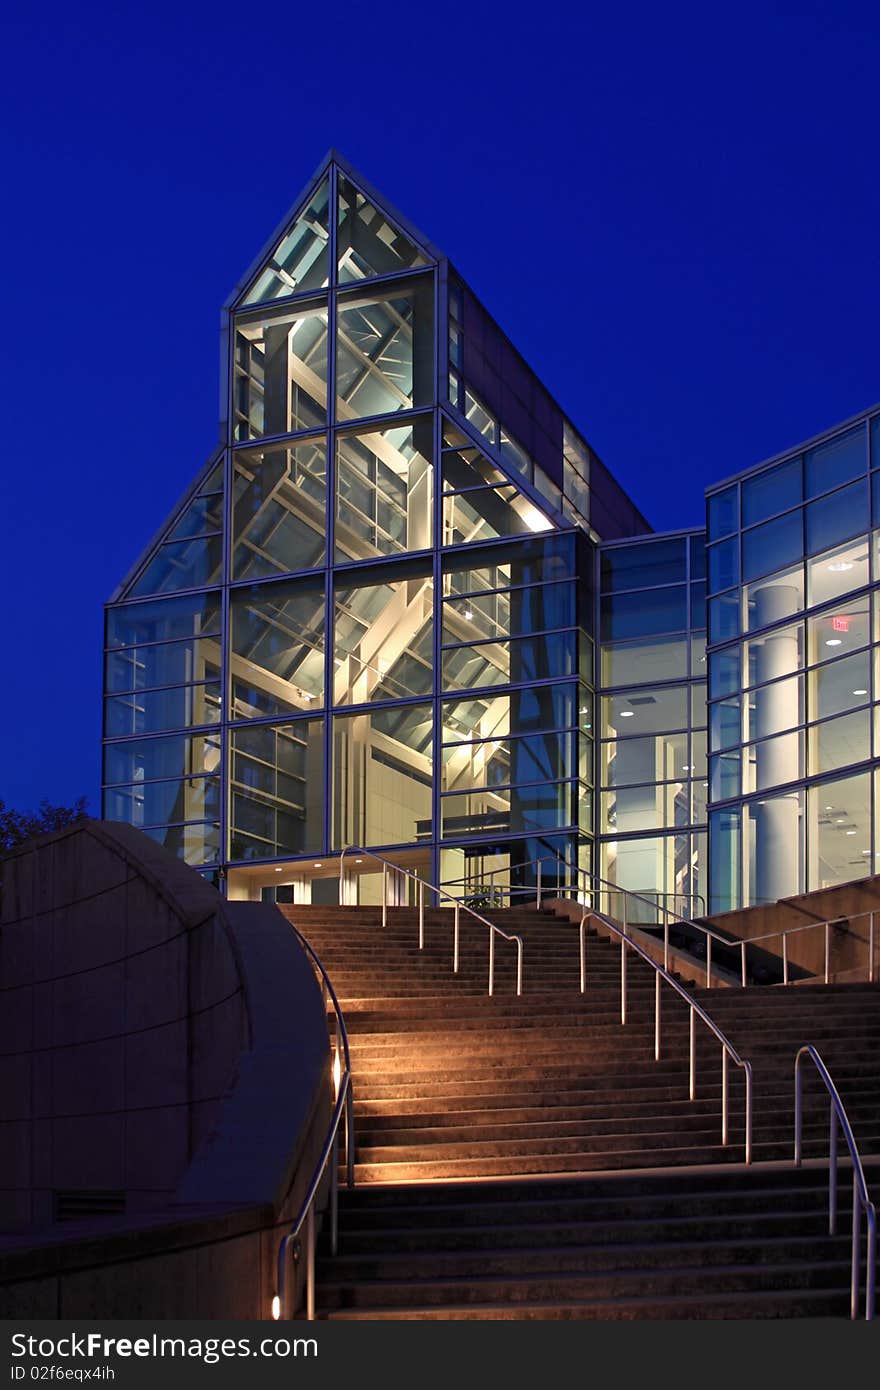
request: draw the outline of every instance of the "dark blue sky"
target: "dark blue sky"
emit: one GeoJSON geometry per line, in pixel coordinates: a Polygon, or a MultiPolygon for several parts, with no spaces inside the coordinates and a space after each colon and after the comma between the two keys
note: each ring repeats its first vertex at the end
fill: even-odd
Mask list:
{"type": "Polygon", "coordinates": [[[409,4],[68,6],[49,1],[4,21],[2,102],[5,444],[0,499],[5,586],[0,796],[17,805],[87,794],[98,810],[101,605],[212,448],[217,432],[219,306],[331,144],[337,147],[448,254],[658,529],[702,522],[702,488],[880,400],[880,181],[877,176],[880,9],[875,3],[691,5],[541,4],[526,24],[515,8],[472,2],[431,8],[409,4]]]}

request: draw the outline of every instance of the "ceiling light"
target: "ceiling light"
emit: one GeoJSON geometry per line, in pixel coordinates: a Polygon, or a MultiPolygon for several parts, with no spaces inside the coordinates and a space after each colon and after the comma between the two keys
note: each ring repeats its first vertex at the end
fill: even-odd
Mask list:
{"type": "Polygon", "coordinates": [[[848,572],[854,567],[852,562],[846,561],[837,561],[832,563],[828,564],[827,568],[830,572],[839,573],[848,572]]]}
{"type": "Polygon", "coordinates": [[[849,829],[845,832],[847,836],[853,836],[858,832],[854,829],[849,829]]]}
{"type": "Polygon", "coordinates": [[[838,818],[837,818],[835,823],[840,825],[845,823],[845,818],[841,817],[840,817],[838,818]]]}
{"type": "Polygon", "coordinates": [[[863,849],[862,854],[867,856],[871,854],[871,850],[869,849],[863,849]]]}
{"type": "Polygon", "coordinates": [[[691,765],[683,765],[682,770],[682,771],[687,772],[691,770],[691,765]]]}
{"type": "Polygon", "coordinates": [[[314,865],[315,868],[321,868],[323,864],[315,862],[314,865]]]}
{"type": "Polygon", "coordinates": [[[842,639],[838,638],[833,638],[829,639],[826,639],[825,645],[831,647],[835,647],[842,644],[842,639]]]}
{"type": "Polygon", "coordinates": [[[634,717],[634,711],[630,710],[624,710],[620,712],[620,717],[625,718],[634,717]]]}
{"type": "Polygon", "coordinates": [[[540,532],[552,529],[552,523],[535,507],[527,503],[521,513],[524,520],[529,529],[534,532],[540,532]]]}
{"type": "Polygon", "coordinates": [[[356,858],[355,863],[359,864],[363,862],[363,858],[356,858]]]}
{"type": "Polygon", "coordinates": [[[283,872],[283,867],[276,867],[275,870],[276,873],[280,873],[283,872]]]}
{"type": "Polygon", "coordinates": [[[867,695],[867,689],[861,688],[857,688],[859,689],[854,689],[852,693],[857,696],[867,695]]]}
{"type": "Polygon", "coordinates": [[[464,616],[465,620],[469,621],[473,621],[473,612],[469,608],[464,610],[464,616]]]}

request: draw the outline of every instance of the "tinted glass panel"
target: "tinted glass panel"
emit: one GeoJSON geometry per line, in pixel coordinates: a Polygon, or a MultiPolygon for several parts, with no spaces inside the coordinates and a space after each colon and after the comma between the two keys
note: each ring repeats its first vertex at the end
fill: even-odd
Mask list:
{"type": "Polygon", "coordinates": [[[831,441],[807,452],[805,456],[805,479],[807,496],[811,497],[849,481],[865,473],[867,465],[866,447],[868,439],[863,425],[831,441]]]}
{"type": "Polygon", "coordinates": [[[750,580],[779,569],[794,562],[803,555],[802,518],[799,510],[742,534],[742,563],[744,580],[750,580]]]}
{"type": "Polygon", "coordinates": [[[794,506],[802,500],[801,459],[797,458],[747,480],[742,483],[742,516],[743,526],[748,526],[794,506]]]}
{"type": "Polygon", "coordinates": [[[611,547],[601,552],[602,589],[615,591],[684,582],[686,575],[686,562],[685,541],[681,539],[661,542],[645,542],[630,546],[611,547]]]}

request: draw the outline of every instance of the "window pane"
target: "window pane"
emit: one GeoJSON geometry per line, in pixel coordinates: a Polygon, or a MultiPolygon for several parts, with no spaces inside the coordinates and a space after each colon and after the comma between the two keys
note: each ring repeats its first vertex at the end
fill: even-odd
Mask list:
{"type": "Polygon", "coordinates": [[[602,647],[602,682],[607,686],[634,684],[644,680],[656,681],[680,678],[687,668],[688,645],[685,640],[671,637],[641,642],[619,643],[602,647]]]}
{"type": "Polygon", "coordinates": [[[620,739],[602,742],[602,785],[611,787],[643,782],[673,780],[686,777],[689,771],[687,732],[620,739]]]}
{"type": "Polygon", "coordinates": [[[336,557],[339,562],[430,548],[432,538],[433,470],[430,461],[433,455],[433,421],[428,415],[413,423],[394,428],[338,437],[336,485],[336,557]]]}
{"type": "Polygon", "coordinates": [[[326,516],[326,438],[322,435],[317,438],[279,447],[236,451],[233,514],[233,577],[237,579],[266,577],[277,573],[309,569],[322,564],[325,554],[326,516]]]}
{"type": "Polygon", "coordinates": [[[712,812],[709,819],[710,875],[711,896],[709,902],[709,910],[715,914],[740,908],[742,900],[740,877],[741,871],[741,838],[740,825],[741,813],[739,809],[712,812]]]}
{"type": "Polygon", "coordinates": [[[737,489],[735,485],[708,497],[708,529],[709,541],[714,540],[736,531],[739,526],[737,489]]]}
{"type": "Polygon", "coordinates": [[[444,838],[456,838],[473,834],[529,833],[559,828],[573,823],[576,811],[575,784],[564,782],[530,787],[517,787],[498,792],[486,791],[445,796],[441,800],[441,833],[444,838]]]}
{"type": "Polygon", "coordinates": [[[869,511],[869,502],[867,481],[863,480],[809,505],[806,509],[806,526],[807,554],[814,554],[865,530],[869,511]]]}
{"type": "Polygon", "coordinates": [[[687,590],[683,585],[670,588],[604,596],[601,602],[601,629],[603,641],[684,630],[687,628],[687,590]]]}
{"type": "Polygon", "coordinates": [[[747,526],[794,506],[802,500],[801,458],[795,458],[784,464],[746,480],[742,483],[742,525],[747,526]]]}
{"type": "Polygon", "coordinates": [[[444,594],[472,594],[482,591],[522,586],[572,577],[576,572],[572,536],[549,535],[544,537],[518,541],[502,546],[479,548],[444,556],[442,562],[444,594]]]}
{"type": "Polygon", "coordinates": [[[799,510],[742,534],[742,557],[743,579],[750,580],[792,563],[803,556],[802,516],[799,510]]]}
{"type": "Polygon", "coordinates": [[[641,689],[602,697],[602,737],[615,734],[628,737],[667,730],[686,729],[688,725],[688,686],[676,686],[649,690],[641,689]]]}
{"type": "Polygon", "coordinates": [[[802,668],[804,664],[804,628],[802,622],[775,629],[764,637],[751,638],[745,645],[745,674],[747,686],[759,685],[802,668]]]}
{"type": "Polygon", "coordinates": [[[221,656],[219,641],[208,638],[202,640],[184,641],[136,646],[108,651],[105,658],[105,687],[108,693],[145,690],[158,686],[169,686],[219,677],[221,656]]]}
{"type": "Polygon", "coordinates": [[[600,833],[615,831],[620,835],[649,830],[670,828],[689,824],[688,783],[674,783],[667,785],[655,784],[622,788],[601,794],[600,833]]]}
{"type": "Polygon", "coordinates": [[[811,672],[809,690],[809,716],[811,720],[846,712],[865,704],[870,698],[870,653],[866,650],[850,657],[828,663],[811,672]]]}
{"type": "Polygon", "coordinates": [[[191,865],[214,863],[219,859],[219,824],[198,824],[164,827],[145,828],[144,832],[171,852],[191,865]]]}
{"type": "Polygon", "coordinates": [[[336,375],[337,409],[340,424],[350,419],[391,413],[433,403],[433,275],[411,281],[399,282],[371,294],[358,292],[339,297],[337,309],[337,352],[336,375]]]}
{"type": "Polygon", "coordinates": [[[709,708],[710,746],[714,752],[736,745],[742,741],[742,723],[739,697],[712,704],[709,708]]]}
{"type": "Polygon", "coordinates": [[[443,501],[443,545],[471,544],[501,537],[551,529],[552,523],[511,484],[499,488],[471,490],[460,494],[445,494],[443,501]]]}
{"type": "Polygon", "coordinates": [[[333,720],[333,816],[332,823],[333,847],[338,850],[349,844],[373,846],[411,842],[431,836],[432,716],[430,703],[337,716],[333,720]]]}
{"type": "Polygon", "coordinates": [[[219,779],[215,777],[196,777],[180,780],[156,781],[109,788],[104,792],[104,815],[106,819],[118,821],[140,828],[197,820],[212,820],[219,817],[219,779]]]}
{"type": "Polygon", "coordinates": [[[183,728],[194,725],[219,723],[220,717],[220,685],[218,681],[205,684],[196,684],[174,689],[134,692],[105,699],[105,734],[108,738],[183,728]]]}
{"type": "Polygon", "coordinates": [[[337,245],[339,282],[344,283],[425,265],[425,259],[409,239],[391,224],[379,210],[346,178],[340,177],[338,195],[338,222],[337,245]]]}
{"type": "Polygon", "coordinates": [[[442,735],[444,743],[449,743],[555,729],[573,727],[577,717],[577,686],[566,684],[513,691],[506,694],[493,694],[444,702],[442,709],[443,728],[442,735]]]}
{"type": "Polygon", "coordinates": [[[732,538],[710,547],[708,553],[709,590],[715,592],[732,587],[739,583],[739,537],[732,538]]]}
{"type": "Polygon", "coordinates": [[[517,684],[535,680],[559,678],[576,674],[576,641],[573,633],[558,633],[547,637],[529,637],[473,646],[462,646],[444,650],[442,658],[442,686],[447,690],[505,684],[517,684]]]}
{"type": "Polygon", "coordinates": [[[744,748],[744,793],[759,791],[786,784],[803,777],[805,772],[804,755],[804,734],[796,731],[775,736],[744,748]]]}
{"type": "Polygon", "coordinates": [[[309,289],[316,289],[326,284],[328,276],[329,200],[329,179],[325,179],[305,210],[285,234],[243,301],[249,304],[280,298],[309,289]]]}
{"type": "Polygon", "coordinates": [[[602,588],[608,591],[618,591],[674,583],[683,583],[686,578],[686,552],[684,539],[658,541],[647,541],[631,545],[613,546],[601,550],[602,588]]]}
{"type": "Polygon", "coordinates": [[[132,595],[161,593],[219,582],[222,568],[222,536],[215,535],[167,541],[161,544],[130,591],[132,595]]]}
{"type": "Polygon", "coordinates": [[[234,590],[231,596],[231,664],[234,718],[245,718],[307,709],[313,702],[320,703],[323,693],[324,643],[324,600],[323,579],[308,579],[266,584],[234,590]]]}
{"type": "Polygon", "coordinates": [[[283,313],[244,316],[236,322],[235,341],[233,407],[233,439],[243,441],[265,435],[280,435],[321,427],[326,419],[327,389],[327,310],[325,301],[312,301],[283,313]]]}
{"type": "Polygon", "coordinates": [[[807,629],[808,655],[809,663],[814,664],[844,655],[868,644],[870,640],[870,613],[868,596],[864,596],[845,607],[840,606],[819,616],[808,619],[807,629]]]}
{"type": "Polygon", "coordinates": [[[865,585],[869,582],[869,549],[867,537],[862,537],[857,542],[837,547],[808,562],[808,586],[809,604],[813,606],[824,603],[865,585]]]}
{"type": "Polygon", "coordinates": [[[787,679],[776,680],[750,692],[745,700],[746,718],[745,740],[749,741],[794,728],[804,721],[804,696],[803,677],[794,676],[787,679]]]}
{"type": "Polygon", "coordinates": [[[866,773],[822,784],[809,790],[810,837],[816,848],[811,856],[809,888],[813,889],[824,888],[859,878],[871,872],[870,807],[870,776],[866,773]]]}
{"type": "Polygon", "coordinates": [[[104,751],[104,782],[108,785],[174,778],[196,778],[203,773],[213,773],[219,769],[220,755],[219,734],[212,733],[190,737],[179,736],[131,739],[124,742],[106,744],[104,751]]]}
{"type": "Polygon", "coordinates": [[[352,577],[351,586],[343,586],[342,575],[337,580],[334,623],[334,704],[351,704],[429,694],[432,688],[433,656],[433,581],[424,561],[386,569],[387,582],[369,582],[376,571],[352,577]]]}
{"type": "Polygon", "coordinates": [[[492,593],[450,598],[443,602],[442,639],[444,644],[490,638],[501,638],[573,626],[576,622],[574,585],[570,581],[492,593]]]}
{"type": "Polygon", "coordinates": [[[748,585],[744,594],[749,630],[758,629],[779,621],[803,609],[804,605],[804,582],[803,565],[799,564],[786,571],[748,585]]]}
{"type": "Polygon", "coordinates": [[[732,592],[710,599],[708,606],[708,635],[710,644],[723,642],[737,635],[740,630],[740,604],[739,591],[732,592]]]}
{"type": "Polygon", "coordinates": [[[811,727],[809,732],[810,742],[810,772],[815,773],[835,771],[849,765],[867,760],[870,756],[870,727],[869,712],[866,708],[855,713],[848,714],[811,727]]]}
{"type": "Polygon", "coordinates": [[[739,690],[741,682],[740,671],[740,646],[738,644],[717,652],[712,655],[709,665],[709,691],[712,698],[732,693],[739,690]]]}
{"type": "Polygon", "coordinates": [[[139,646],[144,643],[167,642],[176,639],[220,633],[220,594],[212,593],[163,600],[155,602],[124,605],[109,609],[107,616],[107,647],[139,646]]]}
{"type": "Polygon", "coordinates": [[[867,468],[867,439],[865,427],[861,425],[828,443],[819,446],[805,453],[805,479],[807,496],[811,497],[847,482],[865,473],[867,468]]]}
{"type": "Polygon", "coordinates": [[[711,797],[713,801],[723,800],[741,795],[741,755],[739,749],[735,752],[720,754],[709,758],[711,797]]]}
{"type": "Polygon", "coordinates": [[[323,806],[324,802],[323,753],[324,724],[322,718],[279,725],[258,725],[231,731],[231,858],[242,860],[321,851],[323,838],[323,806]]]}
{"type": "Polygon", "coordinates": [[[457,743],[444,745],[442,759],[442,791],[462,791],[468,789],[557,780],[564,778],[573,766],[574,734],[561,732],[514,738],[497,738],[474,743],[457,743]]]}

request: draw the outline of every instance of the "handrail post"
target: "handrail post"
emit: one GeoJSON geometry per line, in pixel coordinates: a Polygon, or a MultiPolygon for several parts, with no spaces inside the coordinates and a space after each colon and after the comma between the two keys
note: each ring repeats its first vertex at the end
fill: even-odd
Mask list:
{"type": "Polygon", "coordinates": [[[495,933],[490,925],[489,932],[489,961],[488,984],[488,994],[491,998],[494,988],[494,945],[495,933]]]}
{"type": "Polygon", "coordinates": [[[536,883],[536,909],[540,911],[542,896],[542,860],[539,858],[537,862],[536,883]]]}
{"type": "Polygon", "coordinates": [[[742,987],[746,989],[747,983],[746,947],[746,942],[744,938],[741,943],[741,979],[742,987]]]}
{"type": "Polygon", "coordinates": [[[830,922],[826,921],[824,935],[824,983],[829,984],[830,968],[830,922]]]}
{"type": "Polygon", "coordinates": [[[331,1170],[330,1175],[331,1188],[330,1195],[330,1233],[331,1253],[334,1257],[337,1253],[338,1241],[338,1129],[333,1140],[330,1159],[331,1170]]]}
{"type": "Polygon", "coordinates": [[[695,1030],[695,1011],[692,1006],[689,1011],[690,1024],[689,1043],[689,1098],[692,1102],[695,1098],[695,1080],[696,1052],[695,1041],[696,1037],[695,1030]]]}
{"type": "Polygon", "coordinates": [[[459,967],[459,942],[460,920],[460,906],[456,900],[454,910],[454,938],[453,969],[454,973],[458,973],[459,967]]]}
{"type": "Polygon", "coordinates": [[[727,1146],[728,1142],[728,1053],[726,1047],[722,1046],[722,1146],[727,1146]]]}
{"type": "Polygon", "coordinates": [[[346,1098],[346,1142],[347,1164],[347,1186],[352,1189],[355,1185],[354,1170],[355,1142],[353,1108],[353,1095],[350,1076],[349,1076],[346,1098]]]}
{"type": "Polygon", "coordinates": [[[710,990],[711,986],[712,948],[712,936],[707,934],[706,941],[706,947],[707,951],[706,958],[706,988],[710,990]]]}
{"type": "Polygon", "coordinates": [[[587,923],[587,912],[581,918],[580,928],[578,930],[581,959],[581,994],[587,993],[587,946],[584,939],[584,928],[587,923]]]}
{"type": "Polygon", "coordinates": [[[869,953],[868,982],[874,983],[874,930],[875,914],[873,909],[870,913],[869,930],[869,953]]]}
{"type": "Polygon", "coordinates": [[[830,1111],[829,1178],[829,1235],[836,1235],[837,1215],[838,1161],[838,1139],[836,1110],[832,1099],[830,1111]]]}
{"type": "Polygon", "coordinates": [[[858,1297],[860,1254],[861,1216],[860,1195],[858,1189],[858,1180],[857,1175],[854,1171],[853,1178],[853,1188],[852,1203],[853,1207],[852,1228],[851,1275],[851,1319],[855,1320],[858,1315],[858,1297]]]}
{"type": "Polygon", "coordinates": [[[659,972],[655,972],[655,1061],[659,1061],[661,1054],[661,977],[659,972]]]}
{"type": "Polygon", "coordinates": [[[311,1321],[315,1320],[315,1220],[314,1203],[311,1203],[306,1219],[306,1320],[311,1321]]]}
{"type": "Polygon", "coordinates": [[[745,1165],[750,1165],[752,1161],[753,1100],[751,1064],[746,1060],[745,1065],[746,1091],[745,1104],[746,1113],[745,1118],[745,1165]]]}
{"type": "Polygon", "coordinates": [[[795,1061],[795,1124],[794,1155],[793,1159],[795,1167],[800,1167],[802,1160],[802,1087],[800,1067],[802,1053],[798,1052],[795,1061]]]}
{"type": "Polygon", "coordinates": [[[387,863],[383,862],[382,879],[382,927],[385,928],[387,924],[387,896],[388,868],[387,863]]]}
{"type": "Polygon", "coordinates": [[[875,1300],[877,1238],[876,1223],[876,1212],[873,1204],[869,1204],[866,1210],[866,1228],[867,1250],[866,1285],[865,1320],[873,1320],[875,1300]]]}
{"type": "Polygon", "coordinates": [[[623,936],[621,942],[621,959],[620,963],[621,979],[621,1024],[625,1025],[627,1016],[627,973],[626,940],[623,936]]]}
{"type": "Polygon", "coordinates": [[[782,938],[783,977],[783,984],[788,986],[789,980],[788,950],[787,948],[787,933],[783,931],[782,938]]]}
{"type": "Polygon", "coordinates": [[[424,950],[425,903],[425,885],[424,880],[419,880],[419,949],[424,950]]]}
{"type": "Polygon", "coordinates": [[[668,916],[664,918],[664,970],[668,971],[669,967],[670,931],[669,921],[668,916]]]}
{"type": "Polygon", "coordinates": [[[522,996],[522,978],[523,956],[523,945],[521,937],[517,937],[517,996],[522,996]]]}

